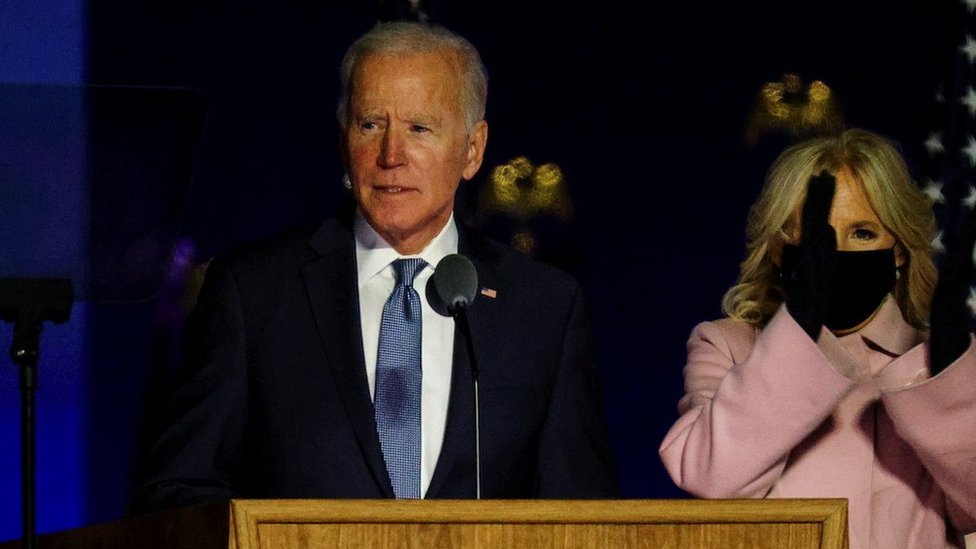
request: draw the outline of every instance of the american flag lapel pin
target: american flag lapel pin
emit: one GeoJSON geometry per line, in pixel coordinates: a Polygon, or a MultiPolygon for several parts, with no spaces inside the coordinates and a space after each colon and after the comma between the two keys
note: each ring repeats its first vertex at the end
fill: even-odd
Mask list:
{"type": "Polygon", "coordinates": [[[494,289],[483,287],[480,290],[481,295],[485,296],[485,297],[493,299],[497,297],[497,291],[494,289]]]}

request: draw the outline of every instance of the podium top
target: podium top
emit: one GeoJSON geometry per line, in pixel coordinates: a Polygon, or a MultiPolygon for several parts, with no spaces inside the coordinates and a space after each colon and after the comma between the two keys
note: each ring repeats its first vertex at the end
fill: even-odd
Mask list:
{"type": "Polygon", "coordinates": [[[847,501],[839,499],[686,500],[234,500],[167,511],[42,537],[39,545],[69,549],[85,547],[121,547],[168,548],[227,547],[237,549],[311,547],[395,549],[460,548],[574,549],[667,547],[785,549],[847,549],[847,501]]]}

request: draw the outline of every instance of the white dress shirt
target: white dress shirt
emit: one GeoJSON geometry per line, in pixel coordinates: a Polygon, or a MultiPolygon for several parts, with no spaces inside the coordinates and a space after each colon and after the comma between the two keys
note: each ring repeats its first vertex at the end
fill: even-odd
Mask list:
{"type": "Polygon", "coordinates": [[[406,256],[401,255],[377,233],[357,209],[354,225],[364,355],[370,394],[375,397],[375,382],[380,326],[384,306],[395,285],[395,274],[391,263],[398,258],[421,258],[429,264],[417,273],[413,285],[421,297],[422,309],[422,339],[421,442],[421,494],[426,495],[443,442],[450,391],[453,356],[455,324],[453,318],[441,316],[432,309],[426,299],[425,287],[436,266],[443,257],[458,252],[458,234],[453,214],[439,234],[418,254],[406,256]]]}

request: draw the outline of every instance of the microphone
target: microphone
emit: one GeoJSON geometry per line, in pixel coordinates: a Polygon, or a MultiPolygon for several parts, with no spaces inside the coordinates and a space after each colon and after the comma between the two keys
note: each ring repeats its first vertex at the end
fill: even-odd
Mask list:
{"type": "Polygon", "coordinates": [[[432,308],[443,316],[452,316],[464,337],[468,354],[473,384],[475,433],[476,499],[481,499],[481,445],[479,372],[470,328],[467,318],[466,311],[477,294],[478,281],[477,272],[472,261],[460,254],[451,254],[443,258],[436,266],[434,273],[428,281],[425,290],[428,301],[432,308]]]}
{"type": "Polygon", "coordinates": [[[471,261],[461,254],[451,254],[443,258],[437,265],[434,273],[427,283],[426,292],[428,300],[433,309],[443,316],[455,316],[461,311],[466,310],[476,295],[478,282],[476,269],[471,261]]]}

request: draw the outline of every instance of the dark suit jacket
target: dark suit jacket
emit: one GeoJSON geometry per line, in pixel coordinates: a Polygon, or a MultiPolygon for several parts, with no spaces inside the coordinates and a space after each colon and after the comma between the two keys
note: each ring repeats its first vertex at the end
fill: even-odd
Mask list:
{"type": "MultiPolygon", "coordinates": [[[[196,306],[186,326],[184,375],[166,413],[165,427],[150,453],[146,474],[129,504],[132,513],[230,497],[279,498],[381,498],[394,496],[379,443],[363,358],[354,240],[350,222],[330,220],[315,228],[242,249],[212,261],[196,306]]],[[[584,498],[616,496],[617,484],[604,423],[592,335],[578,284],[565,274],[460,228],[459,250],[476,265],[480,287],[494,289],[497,297],[477,296],[468,312],[480,373],[482,445],[482,498],[584,498]]],[[[472,378],[465,342],[459,331],[455,336],[452,381],[443,446],[426,498],[475,498],[475,443],[472,378]]]]}

